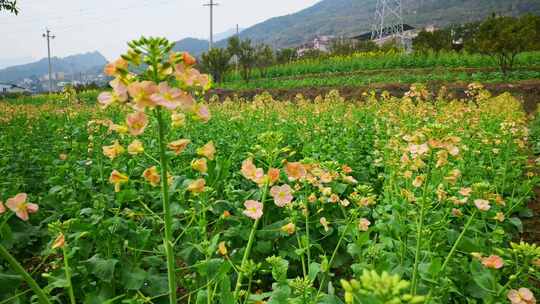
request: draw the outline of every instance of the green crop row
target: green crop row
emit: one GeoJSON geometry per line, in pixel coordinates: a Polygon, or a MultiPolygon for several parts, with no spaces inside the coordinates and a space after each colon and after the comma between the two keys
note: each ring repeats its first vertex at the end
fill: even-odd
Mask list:
{"type": "Polygon", "coordinates": [[[239,90],[244,89],[284,89],[306,87],[317,87],[324,86],[328,87],[339,86],[347,86],[351,87],[358,86],[367,85],[375,83],[410,83],[436,81],[459,81],[472,82],[477,81],[490,83],[491,82],[499,82],[532,79],[536,79],[540,78],[540,71],[516,71],[511,73],[505,77],[501,72],[478,72],[474,73],[460,72],[447,72],[432,74],[394,73],[382,73],[371,75],[351,75],[333,76],[325,77],[325,75],[311,76],[302,78],[280,79],[256,79],[249,82],[237,81],[223,84],[221,87],[227,89],[239,90]]]}
{"type": "MultiPolygon", "coordinates": [[[[478,68],[487,67],[497,67],[497,63],[494,58],[486,55],[453,52],[436,54],[436,53],[423,54],[415,53],[408,54],[393,52],[372,52],[368,53],[360,53],[349,56],[339,56],[327,58],[309,59],[297,61],[287,64],[273,66],[266,69],[266,73],[263,77],[258,70],[253,72],[253,78],[269,78],[275,77],[294,76],[309,74],[326,73],[347,72],[363,70],[389,69],[406,68],[419,68],[442,67],[452,68],[467,67],[474,67],[478,68]]],[[[525,66],[540,65],[540,52],[527,52],[519,55],[514,63],[518,66],[525,66]]],[[[228,81],[234,81],[240,79],[239,75],[232,74],[228,76],[228,81]]]]}

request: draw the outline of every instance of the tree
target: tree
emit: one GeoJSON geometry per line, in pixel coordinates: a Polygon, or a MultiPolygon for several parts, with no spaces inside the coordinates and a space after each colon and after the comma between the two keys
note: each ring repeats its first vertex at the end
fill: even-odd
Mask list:
{"type": "Polygon", "coordinates": [[[201,59],[201,64],[204,70],[211,74],[215,82],[221,83],[225,74],[230,67],[231,55],[229,51],[225,49],[219,48],[214,48],[209,51],[202,54],[201,59]]]}
{"type": "Polygon", "coordinates": [[[239,56],[239,55],[241,51],[241,41],[239,37],[238,36],[234,36],[228,39],[228,44],[227,49],[231,55],[235,56],[239,56]]]}
{"type": "Polygon", "coordinates": [[[0,0],[0,11],[4,10],[17,15],[19,11],[17,7],[17,0],[0,0]]]}
{"type": "Polygon", "coordinates": [[[332,55],[350,55],[356,53],[366,52],[377,51],[379,48],[376,43],[370,40],[362,41],[358,41],[350,39],[337,39],[332,42],[330,49],[332,55]]]}
{"type": "Polygon", "coordinates": [[[257,61],[257,53],[255,49],[251,44],[251,40],[247,39],[242,41],[237,37],[233,37],[228,40],[228,45],[227,49],[231,55],[235,55],[237,57],[240,68],[240,72],[241,76],[244,81],[249,82],[251,77],[252,71],[257,61]]]}
{"type": "Polygon", "coordinates": [[[474,22],[468,23],[458,25],[454,25],[450,26],[448,30],[450,31],[453,42],[453,47],[456,48],[464,49],[467,51],[472,53],[477,52],[476,38],[481,22],[474,22]]]}
{"type": "Polygon", "coordinates": [[[327,53],[317,49],[308,49],[301,54],[301,58],[304,59],[319,59],[323,58],[328,57],[327,53]]]}
{"type": "Polygon", "coordinates": [[[425,53],[430,51],[437,52],[448,50],[452,50],[452,39],[451,32],[447,30],[438,30],[430,32],[423,30],[413,40],[413,46],[414,50],[420,52],[425,53]]]}
{"type": "Polygon", "coordinates": [[[379,50],[379,47],[374,41],[370,40],[367,40],[363,41],[358,41],[355,46],[356,51],[359,52],[371,52],[379,50]]]}
{"type": "Polygon", "coordinates": [[[272,49],[269,45],[266,45],[262,44],[264,45],[259,45],[256,49],[256,55],[257,59],[256,61],[256,65],[258,68],[262,77],[266,77],[268,67],[269,67],[275,63],[275,58],[274,53],[272,49]]]}
{"type": "Polygon", "coordinates": [[[532,22],[529,16],[518,18],[502,16],[492,16],[481,24],[476,37],[476,43],[480,52],[493,56],[497,61],[503,74],[507,74],[513,67],[517,55],[522,52],[533,49],[535,43],[534,38],[537,37],[536,24],[532,22]]]}
{"type": "Polygon", "coordinates": [[[355,44],[352,40],[346,39],[336,39],[331,43],[330,50],[331,54],[334,55],[340,55],[344,56],[353,54],[356,51],[355,44]]]}
{"type": "Polygon", "coordinates": [[[295,49],[291,48],[283,48],[285,49],[281,49],[276,52],[276,62],[280,64],[289,63],[297,59],[298,57],[297,52],[295,49]]]}
{"type": "Polygon", "coordinates": [[[388,51],[399,52],[401,49],[402,51],[402,45],[400,41],[396,38],[391,38],[385,42],[380,46],[380,50],[384,52],[390,52],[388,51]]]}
{"type": "Polygon", "coordinates": [[[528,49],[532,51],[536,51],[540,50],[540,16],[529,14],[522,17],[523,20],[522,20],[525,24],[529,24],[531,26],[535,29],[535,34],[532,40],[531,39],[531,44],[528,49]]]}

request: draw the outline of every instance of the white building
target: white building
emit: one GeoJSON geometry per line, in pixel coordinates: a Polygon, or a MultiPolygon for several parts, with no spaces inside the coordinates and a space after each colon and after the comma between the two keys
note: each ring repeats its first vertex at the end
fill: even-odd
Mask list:
{"type": "Polygon", "coordinates": [[[311,41],[302,45],[298,48],[297,53],[300,57],[305,53],[312,50],[315,50],[323,52],[329,52],[330,50],[331,44],[334,38],[334,36],[330,36],[324,35],[326,36],[318,36],[316,37],[311,41]]]}
{"type": "MultiPolygon", "coordinates": [[[[424,28],[416,28],[407,24],[403,24],[402,41],[406,50],[412,50],[412,42],[415,37],[417,37],[420,31],[424,30],[428,32],[433,32],[438,29],[433,25],[429,25],[424,28]]],[[[383,29],[383,37],[373,40],[378,46],[382,46],[386,43],[398,40],[401,40],[400,37],[392,33],[392,27],[387,27],[383,29]]],[[[368,32],[352,38],[360,41],[364,41],[371,40],[372,36],[372,32],[368,32]]]]}
{"type": "Polygon", "coordinates": [[[28,90],[22,87],[18,86],[14,84],[0,83],[0,95],[4,94],[15,93],[25,93],[29,92],[28,90]]]}

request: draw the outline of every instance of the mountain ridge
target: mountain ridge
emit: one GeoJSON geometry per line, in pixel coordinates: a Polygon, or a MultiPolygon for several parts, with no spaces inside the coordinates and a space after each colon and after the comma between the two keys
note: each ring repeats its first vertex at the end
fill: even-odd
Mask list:
{"type": "MultiPolygon", "coordinates": [[[[104,65],[109,61],[98,51],[94,51],[62,57],[52,57],[51,62],[53,66],[53,72],[59,72],[67,74],[85,73],[90,71],[94,72],[97,69],[102,69],[104,65]]],[[[0,70],[0,82],[15,82],[26,78],[41,77],[48,74],[48,58],[43,58],[37,61],[25,64],[8,67],[0,70]]]]}
{"type": "MultiPolygon", "coordinates": [[[[296,47],[320,35],[328,35],[350,37],[369,31],[372,22],[377,0],[323,0],[307,8],[291,14],[271,18],[243,30],[240,34],[241,39],[249,38],[255,43],[264,43],[269,44],[275,48],[296,47]]],[[[465,0],[403,0],[403,22],[418,27],[433,25],[440,27],[458,23],[463,23],[481,20],[493,13],[508,15],[518,15],[529,13],[540,15],[540,0],[479,0],[475,1],[465,0]]],[[[216,42],[217,47],[225,47],[228,42],[224,39],[216,42]]],[[[190,48],[182,48],[182,44],[177,48],[191,52],[190,48]]]]}

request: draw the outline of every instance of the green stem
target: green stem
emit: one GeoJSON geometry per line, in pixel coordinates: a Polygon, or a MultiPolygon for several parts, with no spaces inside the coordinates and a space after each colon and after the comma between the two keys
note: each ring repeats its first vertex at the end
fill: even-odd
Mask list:
{"type": "MultiPolygon", "coordinates": [[[[252,283],[252,275],[250,274],[248,281],[248,293],[251,289],[252,283]]],[[[244,300],[244,304],[247,304],[249,299],[249,296],[247,296],[244,300]]]]}
{"type": "Polygon", "coordinates": [[[420,253],[420,249],[422,241],[422,231],[423,227],[424,217],[425,210],[424,209],[425,203],[423,200],[421,203],[420,217],[417,226],[417,240],[415,252],[415,257],[412,276],[411,285],[411,293],[416,296],[417,283],[418,280],[417,275],[419,263],[420,253]]]}
{"type": "Polygon", "coordinates": [[[17,261],[7,250],[4,246],[0,244],[0,254],[11,266],[18,274],[22,276],[27,283],[37,296],[40,303],[43,304],[53,304],[49,300],[47,296],[44,292],[28,273],[24,269],[17,261]]]}
{"type": "Polygon", "coordinates": [[[477,209],[475,209],[465,225],[462,231],[456,240],[453,246],[447,256],[441,268],[440,273],[442,275],[452,256],[456,250],[465,234],[472,222],[477,213],[477,209]]]}
{"type": "Polygon", "coordinates": [[[307,240],[306,249],[307,260],[308,268],[311,263],[310,240],[309,220],[309,202],[306,201],[305,225],[306,233],[306,242],[307,240]]]}
{"type": "Polygon", "coordinates": [[[163,239],[167,261],[169,296],[169,300],[170,304],[177,304],[176,282],[175,267],[175,262],[172,244],[172,216],[170,208],[167,171],[168,173],[168,160],[165,151],[166,151],[165,134],[165,127],[160,106],[156,110],[156,114],[158,122],[159,141],[161,176],[161,184],[162,196],[164,215],[165,231],[163,239]]]}
{"type": "MultiPolygon", "coordinates": [[[[355,217],[351,217],[345,228],[342,233],[335,248],[334,249],[330,259],[328,263],[328,270],[326,271],[330,271],[334,259],[348,230],[350,225],[353,221],[355,217]]],[[[326,277],[330,276],[326,274],[322,279],[319,286],[315,299],[317,300],[319,297],[320,292],[321,292],[323,287],[326,282],[325,281],[326,277]]]]}
{"type": "Polygon", "coordinates": [[[64,263],[64,267],[66,279],[68,286],[67,285],[70,300],[71,304],[76,304],[71,277],[71,270],[69,265],[69,261],[67,248],[67,244],[64,244],[63,249],[64,263]]]}
{"type": "Polygon", "coordinates": [[[28,289],[15,295],[0,302],[0,304],[4,304],[13,303],[12,301],[13,301],[26,294],[33,290],[32,289],[28,289]]]}
{"type": "MultiPolygon", "coordinates": [[[[243,279],[246,265],[248,261],[251,250],[255,236],[255,234],[260,218],[254,221],[254,223],[252,227],[246,248],[244,253],[239,272],[234,293],[234,297],[237,302],[243,279]]],[[[266,199],[268,187],[268,183],[266,183],[263,190],[261,200],[261,202],[264,206],[264,202],[266,199]]]]}
{"type": "Polygon", "coordinates": [[[298,233],[294,233],[296,234],[297,243],[299,247],[300,250],[302,250],[302,254],[300,255],[302,267],[302,269],[304,280],[307,276],[304,254],[304,249],[300,240],[298,233]]]}

